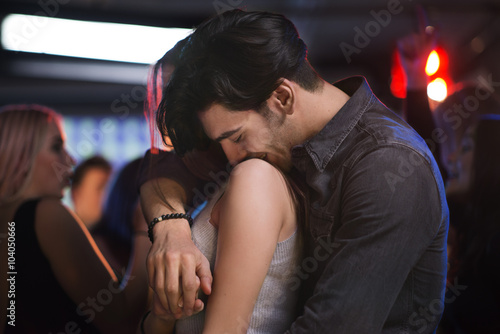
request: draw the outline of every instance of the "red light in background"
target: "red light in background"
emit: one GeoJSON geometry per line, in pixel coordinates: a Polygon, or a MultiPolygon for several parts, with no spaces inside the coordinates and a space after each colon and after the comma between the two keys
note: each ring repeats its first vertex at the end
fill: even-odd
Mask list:
{"type": "Polygon", "coordinates": [[[447,97],[448,93],[447,85],[446,81],[442,78],[439,77],[430,82],[427,87],[427,94],[429,98],[435,101],[440,102],[441,102],[447,97]]]}
{"type": "MultiPolygon", "coordinates": [[[[429,83],[427,87],[428,97],[435,101],[441,102],[448,96],[448,88],[453,84],[447,73],[448,67],[448,56],[444,49],[440,47],[436,47],[428,56],[425,68],[429,83]]],[[[395,97],[403,99],[406,98],[407,86],[407,80],[405,72],[402,66],[399,52],[395,50],[392,57],[391,77],[390,88],[392,93],[395,97]]]]}
{"type": "Polygon", "coordinates": [[[429,54],[426,64],[425,70],[427,75],[430,76],[436,73],[438,70],[440,66],[440,61],[438,53],[434,50],[429,54]]]}
{"type": "Polygon", "coordinates": [[[438,47],[429,54],[426,65],[426,74],[430,77],[434,77],[443,76],[448,69],[448,56],[442,47],[438,47]]]}
{"type": "Polygon", "coordinates": [[[442,102],[448,95],[448,87],[450,86],[451,82],[447,73],[448,65],[448,57],[446,52],[440,47],[438,47],[429,54],[426,64],[425,70],[428,77],[429,83],[427,87],[427,94],[429,98],[433,100],[438,102],[442,102]]]}
{"type": "Polygon", "coordinates": [[[396,49],[392,56],[391,79],[390,88],[392,93],[395,97],[403,99],[406,98],[407,83],[407,79],[401,63],[400,56],[396,49]]]}

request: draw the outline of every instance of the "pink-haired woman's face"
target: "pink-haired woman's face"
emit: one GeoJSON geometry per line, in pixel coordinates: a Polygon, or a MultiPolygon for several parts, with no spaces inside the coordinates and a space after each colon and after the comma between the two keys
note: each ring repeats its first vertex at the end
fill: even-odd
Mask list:
{"type": "Polygon", "coordinates": [[[39,197],[46,196],[62,198],[64,188],[69,186],[72,173],[72,168],[75,162],[66,150],[64,144],[64,136],[56,121],[50,121],[46,135],[40,151],[35,158],[33,176],[30,184],[28,188],[30,197],[39,197]]]}

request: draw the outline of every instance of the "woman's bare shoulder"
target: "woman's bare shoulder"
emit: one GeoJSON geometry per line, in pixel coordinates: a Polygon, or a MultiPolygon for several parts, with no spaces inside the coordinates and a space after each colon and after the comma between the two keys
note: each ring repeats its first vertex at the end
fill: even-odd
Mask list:
{"type": "Polygon", "coordinates": [[[277,219],[290,216],[289,214],[293,212],[293,201],[284,176],[278,169],[266,161],[258,159],[249,159],[237,165],[231,173],[227,187],[223,197],[223,203],[242,213],[245,209],[258,207],[260,212],[265,212],[266,215],[273,214],[277,214],[277,219]]]}
{"type": "Polygon", "coordinates": [[[234,167],[230,175],[230,182],[242,182],[246,181],[247,183],[262,182],[264,187],[267,184],[277,184],[276,181],[283,181],[284,177],[282,173],[275,167],[271,164],[264,160],[260,159],[250,159],[240,163],[234,167]]]}

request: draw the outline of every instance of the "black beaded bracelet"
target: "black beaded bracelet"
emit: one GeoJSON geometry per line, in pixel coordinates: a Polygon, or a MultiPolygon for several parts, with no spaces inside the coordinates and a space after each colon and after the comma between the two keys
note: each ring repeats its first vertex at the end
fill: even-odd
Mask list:
{"type": "Polygon", "coordinates": [[[153,243],[154,239],[153,234],[153,227],[159,222],[170,219],[187,219],[190,227],[193,225],[193,220],[191,216],[187,214],[181,213],[170,213],[172,214],[163,215],[159,217],[153,219],[148,225],[148,235],[151,242],[153,243]]]}

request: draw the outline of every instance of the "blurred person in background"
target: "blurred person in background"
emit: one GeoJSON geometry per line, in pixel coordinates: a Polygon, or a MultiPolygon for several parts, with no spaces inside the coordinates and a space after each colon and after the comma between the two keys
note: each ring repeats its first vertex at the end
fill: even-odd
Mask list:
{"type": "Polygon", "coordinates": [[[426,64],[429,53],[432,51],[436,44],[436,31],[426,31],[426,25],[423,18],[424,12],[420,9],[419,24],[419,31],[405,36],[397,40],[397,49],[402,68],[405,74],[406,80],[406,97],[403,102],[403,117],[408,123],[427,143],[435,158],[443,178],[446,179],[446,170],[443,166],[441,157],[441,143],[437,143],[435,134],[432,133],[436,128],[436,121],[433,116],[427,93],[428,77],[425,71],[426,64]]]}
{"type": "Polygon", "coordinates": [[[446,193],[450,209],[449,260],[448,286],[456,288],[448,290],[442,324],[443,331],[450,334],[481,333],[487,334],[500,333],[500,288],[498,284],[500,279],[500,101],[490,87],[466,84],[447,98],[435,111],[437,124],[449,138],[442,147],[443,164],[447,170],[446,193]],[[474,98],[478,101],[477,108],[464,108],[474,98]],[[480,100],[478,96],[487,97],[480,100]]]}
{"type": "Polygon", "coordinates": [[[133,242],[138,233],[146,235],[147,233],[143,230],[136,231],[135,226],[147,226],[139,202],[139,194],[136,181],[141,164],[143,158],[138,158],[126,164],[119,172],[111,187],[103,211],[102,219],[96,224],[91,233],[99,248],[114,270],[117,275],[123,275],[123,268],[127,267],[132,252],[133,242]]]}
{"type": "Polygon", "coordinates": [[[71,195],[74,211],[85,224],[90,231],[95,226],[102,217],[103,207],[106,189],[110,179],[112,171],[112,166],[107,160],[99,156],[95,156],[81,162],[75,169],[71,187],[71,195]]]}
{"type": "Polygon", "coordinates": [[[435,45],[435,36],[422,30],[419,34],[408,35],[398,41],[398,48],[407,79],[407,97],[405,101],[405,115],[407,120],[430,144],[438,162],[445,180],[447,201],[450,209],[450,227],[448,239],[448,257],[449,265],[444,312],[439,328],[439,333],[447,334],[490,333],[500,333],[500,289],[497,284],[500,279],[500,151],[500,101],[494,87],[486,86],[483,82],[463,81],[452,87],[452,93],[442,102],[430,108],[426,90],[427,82],[425,67],[428,55],[435,45]],[[433,137],[432,132],[441,134],[433,137]]]}
{"type": "MultiPolygon", "coordinates": [[[[149,241],[144,237],[134,238],[134,261],[130,265],[124,279],[120,282],[98,248],[84,224],[61,201],[64,188],[69,186],[74,161],[66,150],[61,116],[49,108],[36,105],[10,105],[0,109],[0,235],[10,234],[16,241],[9,246],[15,248],[13,267],[8,268],[8,242],[0,242],[0,279],[6,283],[8,272],[15,271],[15,295],[8,295],[8,284],[0,284],[0,327],[6,333],[65,333],[70,331],[81,333],[134,333],[146,304],[147,284],[145,261],[149,241]],[[7,308],[14,305],[13,315],[7,308]]],[[[138,231],[145,229],[144,224],[133,227],[138,231]]]]}

